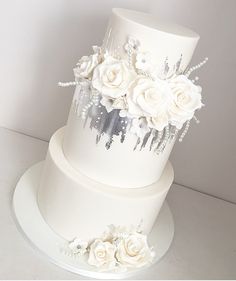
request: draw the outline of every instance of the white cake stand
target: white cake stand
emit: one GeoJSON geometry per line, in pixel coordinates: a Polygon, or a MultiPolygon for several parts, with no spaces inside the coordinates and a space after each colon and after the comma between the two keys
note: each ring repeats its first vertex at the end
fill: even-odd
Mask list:
{"type": "MultiPolygon", "coordinates": [[[[140,269],[134,269],[124,272],[99,272],[96,268],[89,265],[81,258],[77,259],[67,255],[61,251],[62,246],[65,245],[66,241],[55,233],[46,223],[40,213],[37,202],[37,191],[43,162],[40,162],[28,169],[21,178],[18,183],[15,190],[13,200],[13,206],[17,222],[20,230],[24,236],[31,244],[48,258],[53,263],[71,272],[90,277],[100,279],[120,279],[127,278],[144,270],[145,270],[152,265],[149,265],[140,269]]],[[[157,219],[152,231],[148,237],[149,244],[153,246],[156,254],[153,264],[157,262],[162,258],[169,248],[173,239],[174,233],[174,225],[172,215],[167,203],[165,202],[157,219]]]]}

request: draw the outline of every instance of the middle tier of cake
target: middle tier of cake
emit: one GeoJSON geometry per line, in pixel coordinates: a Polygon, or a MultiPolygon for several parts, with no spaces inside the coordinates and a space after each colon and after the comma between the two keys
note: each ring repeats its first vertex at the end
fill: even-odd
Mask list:
{"type": "Polygon", "coordinates": [[[159,180],[155,183],[145,187],[132,189],[130,188],[118,188],[100,183],[84,175],[72,167],[64,155],[62,146],[65,127],[57,131],[53,136],[50,141],[48,152],[42,173],[38,194],[38,200],[39,208],[45,220],[54,231],[65,239],[70,240],[76,237],[88,240],[98,236],[102,234],[108,225],[136,226],[142,223],[143,233],[148,234],[151,230],[173,180],[174,173],[170,162],[168,162],[159,180]]]}

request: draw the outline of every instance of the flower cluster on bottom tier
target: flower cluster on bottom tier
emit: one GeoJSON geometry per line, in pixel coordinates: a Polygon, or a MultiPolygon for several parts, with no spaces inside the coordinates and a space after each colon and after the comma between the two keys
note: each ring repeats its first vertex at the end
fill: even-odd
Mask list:
{"type": "Polygon", "coordinates": [[[64,254],[78,258],[82,256],[86,258],[88,264],[94,266],[100,271],[109,271],[118,270],[125,271],[130,268],[139,268],[151,263],[155,255],[154,251],[149,246],[147,240],[147,236],[141,233],[140,226],[136,227],[131,226],[130,228],[125,227],[110,225],[104,233],[99,237],[89,242],[76,238],[68,242],[61,249],[64,254]]]}

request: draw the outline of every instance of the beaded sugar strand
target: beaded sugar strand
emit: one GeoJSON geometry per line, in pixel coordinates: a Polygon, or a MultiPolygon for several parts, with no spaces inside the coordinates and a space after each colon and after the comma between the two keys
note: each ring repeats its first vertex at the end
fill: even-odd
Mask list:
{"type": "Polygon", "coordinates": [[[208,59],[208,57],[206,57],[203,61],[196,65],[192,67],[186,72],[185,76],[188,77],[189,77],[192,72],[200,68],[205,64],[207,63],[208,59]]]}
{"type": "Polygon", "coordinates": [[[187,133],[190,126],[190,121],[189,119],[186,123],[185,127],[179,139],[179,142],[182,142],[184,137],[185,137],[186,133],[187,133]]]}
{"type": "Polygon", "coordinates": [[[58,86],[63,87],[75,86],[79,84],[78,82],[74,81],[72,82],[58,82],[58,86]]]}
{"type": "Polygon", "coordinates": [[[94,105],[98,106],[99,104],[99,92],[95,91],[89,103],[84,106],[82,110],[81,116],[83,120],[85,120],[89,109],[94,105]]]}

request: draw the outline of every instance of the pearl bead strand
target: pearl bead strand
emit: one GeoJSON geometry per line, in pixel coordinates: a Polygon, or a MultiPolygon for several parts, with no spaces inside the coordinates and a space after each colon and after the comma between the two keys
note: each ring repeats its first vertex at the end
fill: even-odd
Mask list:
{"type": "Polygon", "coordinates": [[[200,68],[205,64],[207,63],[208,59],[208,57],[206,57],[203,61],[196,65],[192,67],[186,72],[185,76],[188,77],[189,77],[192,72],[200,68]]]}
{"type": "Polygon", "coordinates": [[[75,86],[79,84],[78,82],[74,81],[72,82],[58,82],[58,86],[62,87],[75,86]]]}
{"type": "Polygon", "coordinates": [[[132,61],[133,51],[131,47],[130,47],[128,51],[128,62],[130,69],[132,66],[132,61]]]}
{"type": "Polygon", "coordinates": [[[171,130],[170,135],[171,140],[175,139],[177,137],[178,133],[179,130],[174,126],[171,126],[171,130]]]}
{"type": "Polygon", "coordinates": [[[82,119],[85,120],[89,109],[90,109],[91,106],[93,106],[93,101],[90,101],[88,104],[83,107],[81,115],[82,119]]]}
{"type": "Polygon", "coordinates": [[[190,126],[190,121],[188,120],[184,129],[179,139],[179,142],[182,142],[184,137],[185,137],[186,134],[190,126]]]}
{"type": "Polygon", "coordinates": [[[95,91],[92,97],[92,101],[94,105],[98,106],[99,104],[99,99],[100,95],[99,92],[95,91]]]}
{"type": "Polygon", "coordinates": [[[100,95],[98,91],[94,90],[94,92],[91,98],[91,99],[88,104],[87,104],[83,107],[81,115],[82,119],[84,119],[85,120],[89,109],[94,105],[97,106],[99,105],[99,102],[100,98],[99,100],[100,95]]]}

